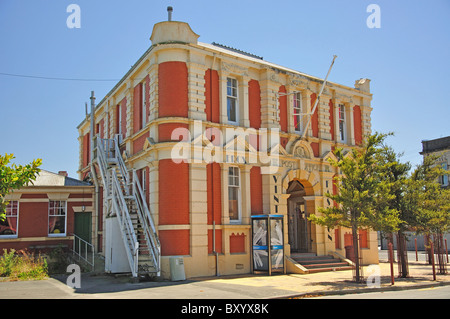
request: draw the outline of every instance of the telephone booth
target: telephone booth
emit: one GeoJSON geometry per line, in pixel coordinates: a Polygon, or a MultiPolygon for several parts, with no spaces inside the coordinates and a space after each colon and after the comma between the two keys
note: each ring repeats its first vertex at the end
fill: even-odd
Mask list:
{"type": "Polygon", "coordinates": [[[281,273],[285,273],[284,246],[284,242],[283,215],[277,215],[270,214],[266,215],[255,215],[251,216],[252,222],[252,265],[253,273],[258,272],[266,272],[270,275],[274,272],[281,273]]]}

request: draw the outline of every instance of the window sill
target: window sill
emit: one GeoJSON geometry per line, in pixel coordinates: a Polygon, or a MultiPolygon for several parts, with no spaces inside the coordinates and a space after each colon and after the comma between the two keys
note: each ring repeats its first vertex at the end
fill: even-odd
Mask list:
{"type": "Polygon", "coordinates": [[[0,235],[0,240],[3,239],[17,239],[18,237],[18,235],[0,235]]]}
{"type": "Polygon", "coordinates": [[[64,233],[61,233],[57,234],[48,234],[48,237],[64,237],[68,236],[64,233]]]}

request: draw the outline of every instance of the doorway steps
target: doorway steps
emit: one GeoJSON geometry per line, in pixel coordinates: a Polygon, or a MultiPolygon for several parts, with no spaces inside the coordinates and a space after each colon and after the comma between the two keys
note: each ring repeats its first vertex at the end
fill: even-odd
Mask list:
{"type": "Polygon", "coordinates": [[[318,256],[314,253],[293,253],[290,257],[293,261],[301,266],[307,270],[307,273],[311,273],[332,271],[347,270],[351,270],[353,267],[349,262],[344,259],[339,259],[333,256],[329,255],[318,256]]]}

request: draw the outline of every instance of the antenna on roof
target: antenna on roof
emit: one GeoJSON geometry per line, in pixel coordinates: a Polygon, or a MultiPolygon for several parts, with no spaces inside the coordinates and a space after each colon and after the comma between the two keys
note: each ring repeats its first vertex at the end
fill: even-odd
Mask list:
{"type": "Polygon", "coordinates": [[[167,8],[168,16],[168,21],[172,21],[172,16],[173,8],[172,6],[168,6],[167,8]]]}

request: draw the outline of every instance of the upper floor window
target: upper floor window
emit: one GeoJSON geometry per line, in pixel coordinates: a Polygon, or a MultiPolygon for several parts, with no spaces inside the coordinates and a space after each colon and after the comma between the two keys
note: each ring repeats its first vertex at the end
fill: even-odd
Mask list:
{"type": "Polygon", "coordinates": [[[294,92],[293,107],[294,127],[294,131],[297,132],[301,132],[302,128],[301,119],[302,108],[301,101],[301,94],[300,92],[296,92],[295,94],[294,92]]]}
{"type": "Polygon", "coordinates": [[[237,84],[238,86],[237,80],[233,78],[227,78],[227,108],[228,122],[232,124],[238,124],[239,120],[238,99],[238,89],[237,84]]]}
{"type": "Polygon", "coordinates": [[[141,103],[142,111],[141,109],[142,115],[142,128],[144,128],[147,122],[147,115],[146,108],[147,110],[146,103],[146,85],[145,81],[141,83],[141,103]]]}
{"type": "Polygon", "coordinates": [[[346,141],[346,120],[345,107],[343,104],[339,104],[339,133],[341,143],[346,141]]]}
{"type": "MultiPolygon", "coordinates": [[[[442,186],[448,186],[449,184],[449,176],[447,175],[443,175],[439,177],[439,181],[442,186]]],[[[448,164],[446,163],[442,163],[442,167],[444,170],[448,170],[448,164]]]]}
{"type": "Polygon", "coordinates": [[[10,201],[6,208],[6,218],[4,221],[0,222],[0,237],[16,237],[17,235],[18,217],[19,205],[18,201],[10,201]]]}
{"type": "Polygon", "coordinates": [[[66,201],[54,201],[50,200],[49,203],[49,235],[58,236],[64,236],[66,233],[66,201]]]}
{"type": "Polygon", "coordinates": [[[230,222],[237,222],[241,220],[240,215],[240,176],[238,167],[229,167],[228,178],[228,187],[229,209],[229,216],[230,222]]]}
{"type": "Polygon", "coordinates": [[[122,127],[121,122],[122,124],[122,119],[121,104],[118,104],[116,107],[116,134],[122,134],[122,127]]]}

